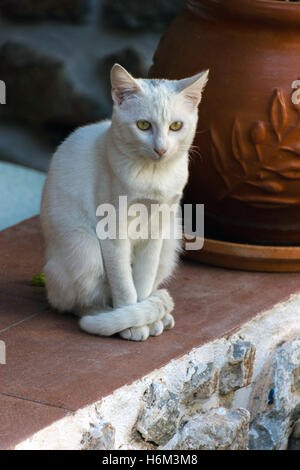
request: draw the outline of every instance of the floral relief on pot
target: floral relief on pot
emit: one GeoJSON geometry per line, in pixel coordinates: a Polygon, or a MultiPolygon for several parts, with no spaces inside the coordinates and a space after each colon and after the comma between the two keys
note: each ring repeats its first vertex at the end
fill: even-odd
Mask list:
{"type": "Polygon", "coordinates": [[[231,140],[232,158],[235,163],[229,161],[222,153],[223,146],[214,127],[210,129],[211,139],[211,158],[216,171],[222,179],[224,184],[223,190],[218,196],[219,200],[229,197],[243,202],[254,207],[267,208],[277,208],[300,204],[300,198],[293,189],[300,179],[300,108],[298,104],[289,105],[288,100],[292,103],[291,98],[285,97],[282,89],[278,88],[273,91],[268,113],[269,117],[269,122],[260,120],[251,124],[250,130],[243,127],[239,118],[235,118],[232,128],[231,140]]]}

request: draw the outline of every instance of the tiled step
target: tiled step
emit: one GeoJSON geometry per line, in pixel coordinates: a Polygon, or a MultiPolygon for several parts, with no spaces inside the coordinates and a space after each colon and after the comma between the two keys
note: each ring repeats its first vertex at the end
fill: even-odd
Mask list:
{"type": "Polygon", "coordinates": [[[43,245],[38,216],[17,225],[0,232],[0,339],[6,344],[6,364],[0,364],[0,449],[12,448],[55,421],[97,401],[123,386],[131,383],[208,342],[231,334],[250,319],[300,290],[300,274],[254,273],[227,270],[188,262],[181,262],[174,279],[170,284],[170,291],[175,301],[175,329],[142,343],[128,342],[117,337],[103,338],[88,335],[80,331],[75,316],[57,314],[48,307],[44,288],[30,286],[30,279],[43,268],[43,245]]]}

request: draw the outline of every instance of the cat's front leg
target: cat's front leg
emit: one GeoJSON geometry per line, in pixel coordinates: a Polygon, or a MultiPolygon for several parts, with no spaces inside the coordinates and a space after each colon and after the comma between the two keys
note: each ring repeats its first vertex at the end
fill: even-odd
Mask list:
{"type": "MultiPolygon", "coordinates": [[[[161,238],[152,240],[141,241],[136,248],[132,271],[133,271],[133,279],[136,289],[138,301],[142,301],[151,295],[154,290],[154,286],[160,262],[161,250],[163,242],[161,238]]],[[[173,308],[173,302],[170,303],[168,297],[166,297],[166,303],[164,306],[166,313],[165,317],[151,324],[140,327],[129,328],[121,332],[121,338],[132,340],[144,340],[148,338],[148,336],[157,336],[161,334],[168,323],[165,319],[169,318],[170,313],[173,308]]]]}
{"type": "Polygon", "coordinates": [[[130,241],[127,239],[122,240],[116,239],[117,240],[108,239],[100,241],[101,245],[105,268],[110,288],[114,309],[136,303],[138,299],[136,289],[133,281],[131,265],[131,252],[130,241]]]}
{"type": "MultiPolygon", "coordinates": [[[[164,239],[163,242],[156,277],[153,288],[155,290],[165,281],[170,277],[175,269],[178,259],[179,254],[181,247],[181,242],[180,238],[171,237],[168,239],[164,239]]],[[[163,323],[164,329],[168,330],[173,328],[175,324],[174,318],[170,311],[163,319],[163,323]]],[[[179,233],[180,228],[179,226],[178,233],[179,233]]]]}
{"type": "MultiPolygon", "coordinates": [[[[152,292],[156,276],[159,263],[159,260],[162,241],[158,239],[159,240],[147,240],[138,242],[136,246],[132,269],[133,280],[137,295],[137,300],[141,301],[149,297],[152,292]]],[[[162,321],[157,321],[156,325],[152,325],[150,329],[148,324],[141,327],[137,327],[129,328],[121,332],[120,336],[125,339],[137,341],[146,340],[150,334],[154,336],[162,333],[163,329],[163,325],[162,321]]]]}
{"type": "Polygon", "coordinates": [[[162,243],[162,239],[155,239],[153,240],[149,240],[141,241],[139,245],[136,248],[135,256],[132,269],[133,275],[133,281],[136,289],[138,301],[140,301],[148,297],[153,291],[154,284],[156,279],[160,260],[162,243]]]}

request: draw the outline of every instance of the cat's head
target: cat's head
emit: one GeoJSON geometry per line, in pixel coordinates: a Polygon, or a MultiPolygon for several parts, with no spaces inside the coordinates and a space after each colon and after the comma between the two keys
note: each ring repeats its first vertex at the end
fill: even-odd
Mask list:
{"type": "Polygon", "coordinates": [[[133,78],[125,69],[116,63],[112,68],[111,73],[112,96],[114,101],[113,122],[118,138],[133,156],[138,156],[150,159],[157,162],[168,158],[175,158],[187,154],[194,137],[198,116],[198,106],[201,100],[202,92],[208,78],[208,70],[182,80],[138,79],[133,78]]]}

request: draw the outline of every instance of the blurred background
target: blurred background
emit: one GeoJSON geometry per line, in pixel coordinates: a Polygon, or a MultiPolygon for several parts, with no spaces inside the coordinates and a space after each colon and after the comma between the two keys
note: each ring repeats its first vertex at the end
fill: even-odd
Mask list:
{"type": "Polygon", "coordinates": [[[0,79],[6,83],[6,104],[0,104],[0,229],[38,212],[41,189],[51,156],[57,145],[75,128],[110,116],[111,104],[109,73],[113,63],[118,62],[130,71],[134,76],[145,77],[161,34],[168,24],[181,8],[182,0],[0,0],[0,79]],[[19,166],[8,164],[2,162],[10,162],[19,166]]]}

